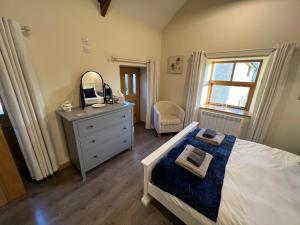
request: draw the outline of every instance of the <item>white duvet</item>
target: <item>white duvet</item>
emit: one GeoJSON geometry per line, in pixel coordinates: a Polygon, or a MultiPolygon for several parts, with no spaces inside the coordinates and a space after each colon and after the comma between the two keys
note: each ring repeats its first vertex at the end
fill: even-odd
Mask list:
{"type": "Polygon", "coordinates": [[[210,225],[300,225],[300,156],[277,149],[272,148],[264,145],[237,139],[227,164],[222,192],[222,196],[217,223],[210,220],[168,193],[165,193],[165,197],[179,205],[199,221],[199,224],[210,225]]]}

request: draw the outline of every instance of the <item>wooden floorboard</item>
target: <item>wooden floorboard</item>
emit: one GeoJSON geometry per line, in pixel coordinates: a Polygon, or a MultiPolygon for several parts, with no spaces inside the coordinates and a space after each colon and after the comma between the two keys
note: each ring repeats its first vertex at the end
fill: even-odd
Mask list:
{"type": "Polygon", "coordinates": [[[158,138],[154,131],[149,131],[144,129],[144,125],[140,123],[135,126],[135,140],[133,150],[128,150],[122,153],[88,173],[86,183],[82,182],[78,172],[72,167],[67,168],[48,178],[40,182],[29,181],[25,182],[28,193],[24,198],[8,204],[0,208],[0,225],[6,225],[78,225],[153,225],[184,224],[154,199],[148,207],[143,206],[140,200],[142,196],[143,186],[143,169],[140,161],[146,156],[172,137],[172,135],[164,135],[158,138]]]}

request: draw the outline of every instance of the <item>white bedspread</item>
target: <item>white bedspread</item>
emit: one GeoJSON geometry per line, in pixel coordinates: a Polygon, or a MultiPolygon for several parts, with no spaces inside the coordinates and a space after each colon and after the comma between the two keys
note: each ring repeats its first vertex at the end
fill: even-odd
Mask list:
{"type": "Polygon", "coordinates": [[[207,225],[300,225],[300,156],[277,149],[271,148],[267,146],[243,140],[237,139],[227,165],[222,192],[222,197],[217,224],[185,204],[175,197],[165,192],[164,197],[167,198],[180,206],[198,220],[200,224],[207,225]]]}

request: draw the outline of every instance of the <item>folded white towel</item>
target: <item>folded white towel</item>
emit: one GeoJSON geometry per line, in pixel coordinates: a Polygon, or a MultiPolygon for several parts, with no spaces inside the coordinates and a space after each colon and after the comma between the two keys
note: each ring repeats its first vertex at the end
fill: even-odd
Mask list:
{"type": "Polygon", "coordinates": [[[203,136],[203,135],[206,130],[206,128],[202,128],[198,133],[196,136],[196,139],[200,140],[207,143],[218,146],[219,145],[221,144],[225,137],[225,135],[219,132],[217,132],[217,135],[213,138],[207,138],[203,136]]]}
{"type": "Polygon", "coordinates": [[[203,178],[206,176],[206,171],[207,173],[208,168],[213,157],[211,154],[207,153],[202,163],[199,167],[197,167],[193,164],[187,160],[187,156],[192,152],[195,147],[191,145],[187,145],[183,152],[182,152],[176,160],[175,162],[178,166],[179,165],[197,176],[203,178]]]}

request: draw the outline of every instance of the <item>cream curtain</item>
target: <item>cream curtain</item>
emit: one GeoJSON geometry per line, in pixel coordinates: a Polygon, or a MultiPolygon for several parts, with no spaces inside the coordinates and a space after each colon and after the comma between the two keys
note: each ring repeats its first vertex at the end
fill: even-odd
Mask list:
{"type": "Polygon", "coordinates": [[[200,100],[203,83],[204,75],[205,71],[206,59],[205,53],[202,51],[197,51],[199,52],[194,52],[191,58],[190,68],[188,68],[187,77],[188,81],[187,90],[186,109],[185,120],[185,126],[189,125],[193,121],[198,119],[198,116],[200,104],[200,100]]]}
{"type": "Polygon", "coordinates": [[[2,18],[0,25],[0,89],[0,93],[15,131],[23,154],[29,170],[33,179],[40,180],[51,174],[58,169],[57,161],[50,135],[48,131],[45,108],[39,85],[29,58],[25,45],[20,26],[17,22],[2,18]]]}
{"type": "Polygon", "coordinates": [[[264,75],[267,79],[264,88],[261,99],[255,112],[250,122],[250,131],[248,137],[249,140],[256,142],[263,143],[267,133],[272,117],[281,97],[287,80],[288,74],[289,65],[297,45],[293,43],[284,43],[277,47],[275,51],[270,55],[269,65],[268,65],[264,75]]]}
{"type": "Polygon", "coordinates": [[[159,62],[154,60],[150,60],[147,64],[147,100],[146,119],[146,129],[150,129],[153,128],[153,105],[158,101],[159,81],[159,71],[160,67],[159,66],[159,62]]]}

